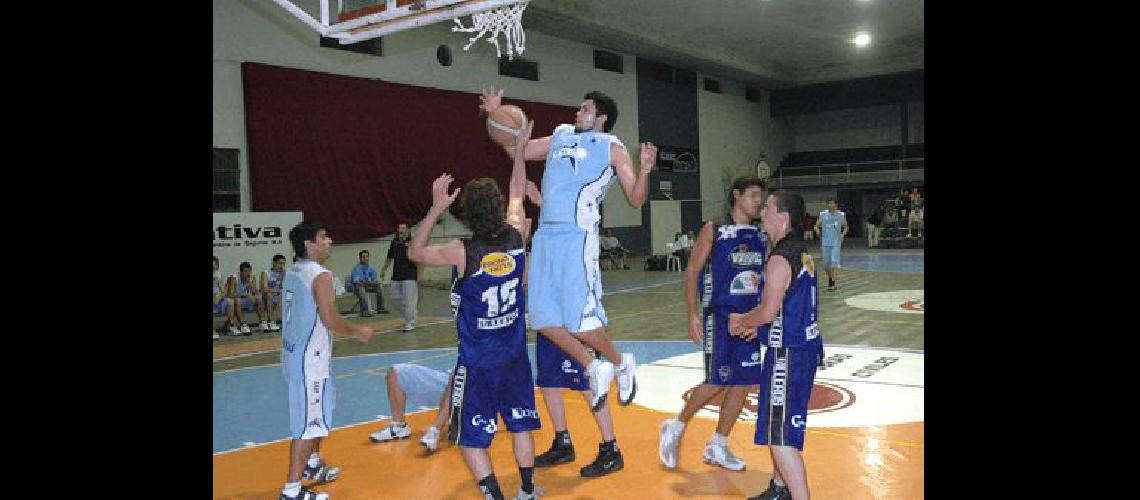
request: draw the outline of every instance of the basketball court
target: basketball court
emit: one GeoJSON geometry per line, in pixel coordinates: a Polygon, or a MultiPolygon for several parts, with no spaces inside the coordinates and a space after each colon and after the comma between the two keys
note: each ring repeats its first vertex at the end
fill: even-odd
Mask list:
{"type": "MultiPolygon", "coordinates": [[[[844,257],[851,267],[844,269],[837,292],[821,292],[821,330],[825,340],[826,362],[817,375],[811,399],[804,456],[813,497],[853,499],[924,498],[924,331],[922,256],[920,252],[851,250],[844,257]]],[[[711,403],[691,421],[682,443],[678,468],[666,470],[657,457],[658,425],[681,409],[687,390],[700,381],[701,362],[699,347],[686,339],[681,272],[604,271],[607,310],[612,311],[610,330],[620,349],[638,357],[638,393],[632,405],[610,407],[625,462],[624,470],[596,479],[579,478],[578,469],[593,460],[599,438],[596,427],[580,396],[566,396],[568,426],[578,454],[574,463],[535,470],[535,481],[550,498],[744,498],[764,490],[773,467],[766,449],[753,444],[755,401],[753,393],[729,439],[730,447],[749,467],[737,473],[701,462],[701,451],[716,425],[717,406],[711,403]]],[[[370,443],[368,435],[379,430],[390,414],[383,378],[387,368],[396,363],[416,363],[444,371],[455,363],[455,323],[442,319],[407,333],[399,330],[399,319],[368,319],[388,332],[377,334],[366,347],[350,339],[337,341],[332,370],[338,393],[333,430],[321,454],[343,470],[341,478],[318,489],[338,498],[479,498],[456,446],[446,444],[428,457],[417,441],[436,414],[434,406],[408,407],[411,438],[391,443],[370,443]]],[[[287,466],[288,426],[276,338],[244,340],[216,347],[214,382],[214,497],[221,499],[276,499],[287,466]],[[266,352],[234,358],[230,344],[261,345],[266,352]]],[[[508,433],[500,430],[489,450],[505,494],[513,494],[519,486],[508,433]]],[[[435,318],[446,318],[447,304],[444,290],[424,288],[421,314],[435,318]]],[[[544,428],[534,433],[536,451],[545,451],[554,435],[541,400],[538,404],[544,428]]],[[[437,400],[439,395],[410,395],[409,400],[437,400]]],[[[534,359],[532,331],[529,356],[534,359]]]]}

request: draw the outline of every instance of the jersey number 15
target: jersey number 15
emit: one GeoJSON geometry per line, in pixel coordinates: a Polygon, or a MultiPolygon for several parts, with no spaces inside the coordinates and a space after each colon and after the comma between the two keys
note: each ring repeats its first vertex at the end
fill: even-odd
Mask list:
{"type": "Polygon", "coordinates": [[[482,295],[481,300],[487,304],[487,318],[499,316],[501,312],[512,308],[516,303],[516,295],[519,279],[515,278],[500,285],[488,288],[482,295]]]}

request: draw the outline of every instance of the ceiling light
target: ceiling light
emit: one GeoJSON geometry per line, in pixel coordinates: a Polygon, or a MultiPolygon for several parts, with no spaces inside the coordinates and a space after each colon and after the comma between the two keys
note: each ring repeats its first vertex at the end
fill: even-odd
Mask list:
{"type": "Polygon", "coordinates": [[[871,37],[868,33],[864,32],[858,32],[852,41],[856,46],[861,47],[867,46],[871,42],[871,37]]]}

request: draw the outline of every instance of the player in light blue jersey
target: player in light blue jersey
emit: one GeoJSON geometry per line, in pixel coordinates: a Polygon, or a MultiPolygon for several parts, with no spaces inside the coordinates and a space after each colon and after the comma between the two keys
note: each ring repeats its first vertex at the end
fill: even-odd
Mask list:
{"type": "Polygon", "coordinates": [[[302,258],[289,268],[282,283],[282,341],[281,362],[287,385],[291,435],[289,469],[280,499],[327,500],[329,495],[301,487],[302,478],[322,483],[334,480],[339,476],[339,470],[324,463],[319,456],[320,443],[329,432],[335,397],[330,370],[332,351],[332,332],[339,336],[354,335],[365,344],[374,332],[369,325],[354,326],[344,320],[336,307],[332,273],[320,264],[330,256],[332,242],[321,223],[313,221],[304,221],[290,230],[289,237],[294,250],[302,258]]]}
{"type": "Polygon", "coordinates": [[[703,455],[704,461],[732,470],[743,470],[747,465],[729,450],[727,439],[742,409],[749,388],[761,383],[760,346],[758,342],[740,339],[728,333],[727,322],[730,312],[748,312],[759,303],[763,287],[761,278],[767,244],[765,235],[750,222],[758,215],[763,194],[764,184],[757,177],[740,177],[734,181],[730,190],[731,210],[719,220],[706,222],[695,240],[686,275],[684,294],[688,315],[689,338],[704,348],[704,380],[690,391],[682,409],[674,418],[666,419],[660,427],[659,458],[667,468],[676,468],[678,461],[678,448],[688,421],[715,396],[722,393],[717,429],[706,446],[703,455]],[[701,292],[700,308],[697,301],[698,287],[701,292]]]}
{"type": "MultiPolygon", "coordinates": [[[[635,173],[629,153],[623,143],[610,133],[619,117],[616,103],[608,95],[595,91],[585,94],[576,114],[574,124],[559,124],[550,136],[529,140],[513,149],[522,149],[526,160],[545,160],[546,164],[541,184],[543,207],[533,241],[527,291],[532,326],[585,368],[593,398],[591,410],[601,409],[616,373],[620,405],[629,405],[636,393],[636,361],[631,353],[620,354],[604,330],[608,320],[601,302],[603,294],[598,256],[600,252],[599,237],[600,207],[608,187],[616,177],[631,204],[639,209],[647,198],[649,175],[656,163],[657,147],[650,143],[642,143],[640,150],[640,169],[635,173]],[[585,348],[587,344],[608,359],[604,362],[585,348]]],[[[615,439],[601,443],[597,460],[580,471],[584,477],[597,477],[622,468],[623,464],[615,439]]],[[[490,90],[482,95],[480,108],[490,115],[499,107],[503,91],[490,90]]],[[[512,148],[504,144],[504,150],[513,156],[512,148]]]]}
{"type": "Polygon", "coordinates": [[[729,315],[728,328],[731,334],[749,340],[756,339],[767,346],[761,375],[762,381],[754,442],[768,446],[775,466],[774,474],[767,490],[749,499],[771,500],[810,499],[802,453],[808,416],[808,405],[816,371],[823,358],[823,343],[818,324],[818,296],[816,272],[814,262],[797,230],[803,223],[805,204],[800,194],[780,189],[770,195],[761,214],[762,224],[772,243],[764,274],[765,284],[760,304],[745,314],[733,313],[729,315]]]}
{"type": "Polygon", "coordinates": [[[520,472],[521,484],[516,500],[536,499],[539,491],[533,483],[534,447],[531,431],[541,428],[536,408],[530,362],[526,348],[525,295],[521,293],[526,262],[525,242],[528,229],[523,209],[526,188],[525,165],[521,148],[534,125],[527,123],[513,161],[506,204],[495,180],[487,178],[474,179],[464,185],[462,202],[464,222],[472,232],[472,237],[429,246],[427,242],[438,218],[454,202],[461,190],[448,194],[453,177],[443,173],[432,185],[433,203],[408,247],[408,259],[426,266],[452,266],[455,277],[451,292],[459,343],[459,355],[451,386],[451,421],[448,427],[449,439],[456,443],[484,498],[499,500],[504,498],[494,473],[494,468],[487,451],[498,428],[497,421],[499,416],[511,434],[515,459],[520,472]]]}
{"type": "Polygon", "coordinates": [[[821,246],[823,266],[828,276],[828,291],[835,291],[835,286],[834,278],[837,270],[840,266],[840,251],[843,239],[847,235],[849,228],[844,212],[838,209],[836,198],[832,197],[827,200],[828,208],[821,212],[815,224],[815,231],[821,234],[821,246]]]}

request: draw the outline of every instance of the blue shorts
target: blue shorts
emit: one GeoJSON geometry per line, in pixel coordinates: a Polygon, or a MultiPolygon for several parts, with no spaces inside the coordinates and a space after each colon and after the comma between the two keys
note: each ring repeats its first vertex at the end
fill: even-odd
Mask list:
{"type": "Polygon", "coordinates": [[[756,444],[775,446],[788,446],[803,450],[809,401],[816,371],[823,351],[818,343],[796,348],[769,348],[764,357],[762,376],[763,383],[760,388],[755,439],[756,444]]]}
{"type": "Polygon", "coordinates": [[[603,294],[598,258],[599,252],[598,234],[588,232],[570,224],[547,224],[540,226],[533,236],[528,278],[528,302],[531,324],[535,330],[547,327],[563,327],[572,333],[595,330],[606,325],[607,321],[601,301],[603,294]]]}
{"type": "Polygon", "coordinates": [[[280,304],[280,294],[271,294],[265,293],[262,298],[264,304],[272,304],[276,306],[280,304]]]}
{"type": "Polygon", "coordinates": [[[450,439],[461,446],[471,448],[488,448],[498,428],[497,418],[500,414],[509,432],[523,432],[536,430],[541,427],[536,408],[530,361],[526,355],[497,367],[474,367],[466,365],[461,361],[456,368],[452,383],[452,407],[450,421],[450,439]]]}
{"type": "Polygon", "coordinates": [[[332,412],[335,406],[335,391],[331,377],[319,379],[311,379],[305,380],[297,376],[286,376],[290,422],[290,430],[292,439],[310,439],[327,436],[331,427],[332,412]]]}
{"type": "Polygon", "coordinates": [[[244,297],[239,299],[239,303],[240,303],[243,311],[254,311],[255,309],[253,299],[244,297]]]}
{"type": "Polygon", "coordinates": [[[536,386],[546,388],[565,388],[577,391],[589,390],[589,384],[583,367],[575,361],[544,335],[539,332],[536,343],[536,357],[537,373],[536,386]]]}
{"type": "Polygon", "coordinates": [[[823,266],[826,269],[836,268],[840,267],[840,253],[841,245],[837,244],[832,246],[827,245],[821,246],[823,266]]]}
{"type": "Polygon", "coordinates": [[[213,304],[213,314],[225,314],[226,312],[227,305],[231,299],[224,297],[217,302],[213,304]]]}
{"type": "Polygon", "coordinates": [[[758,340],[747,341],[729,334],[727,325],[729,313],[735,312],[726,308],[709,309],[704,314],[705,326],[703,352],[705,371],[704,384],[724,386],[758,385],[762,382],[761,369],[760,344],[758,340]]]}

